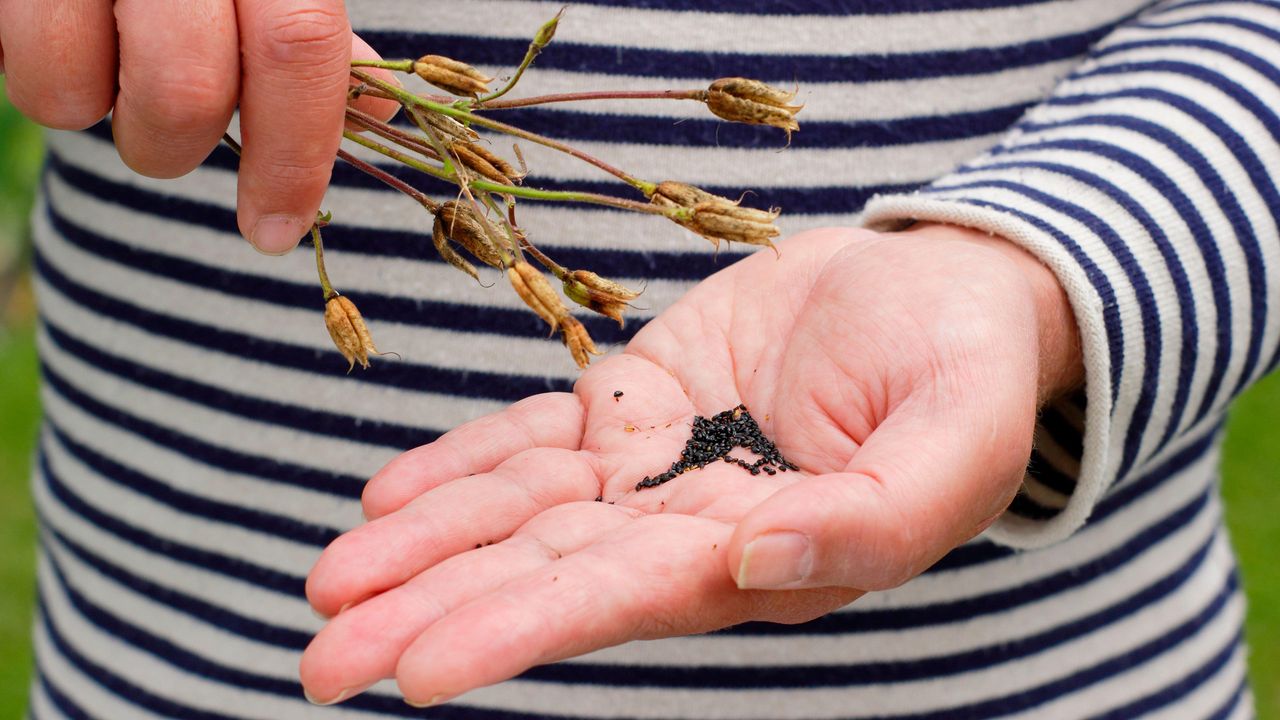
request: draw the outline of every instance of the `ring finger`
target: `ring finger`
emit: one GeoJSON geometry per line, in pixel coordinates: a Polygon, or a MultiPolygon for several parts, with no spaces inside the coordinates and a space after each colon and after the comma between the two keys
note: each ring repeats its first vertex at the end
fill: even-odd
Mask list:
{"type": "Polygon", "coordinates": [[[83,129],[103,118],[111,108],[115,87],[117,48],[111,0],[0,0],[0,43],[3,47],[7,94],[12,104],[27,117],[44,126],[59,129],[83,129]]]}

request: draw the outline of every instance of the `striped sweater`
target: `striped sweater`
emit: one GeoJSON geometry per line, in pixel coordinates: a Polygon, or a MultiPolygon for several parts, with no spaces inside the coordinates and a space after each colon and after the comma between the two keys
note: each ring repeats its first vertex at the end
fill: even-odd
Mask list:
{"type": "MultiPolygon", "coordinates": [[[[725,194],[748,187],[785,210],[784,231],[859,223],[887,229],[921,218],[988,229],[1024,246],[1052,268],[1067,290],[1082,333],[1087,388],[1043,412],[1023,492],[996,525],[909,583],[799,626],[750,623],[703,636],[637,642],[540,668],[429,711],[407,707],[389,683],[334,708],[309,706],[296,679],[299,654],[319,625],[303,598],[304,575],[327,542],[359,522],[362,481],[397,453],[530,393],[570,388],[577,370],[513,297],[469,283],[430,252],[427,218],[410,202],[340,165],[326,203],[338,220],[326,235],[331,269],[377,329],[379,342],[404,356],[351,376],[327,344],[307,253],[272,259],[253,253],[234,232],[234,157],[220,149],[197,172],[174,182],[135,177],[115,158],[106,124],[82,133],[54,133],[35,222],[45,422],[33,487],[42,528],[32,718],[736,718],[1243,718],[1252,716],[1241,635],[1242,599],[1216,491],[1219,427],[1231,399],[1277,363],[1280,195],[1268,168],[1280,167],[1280,4],[1258,0],[1189,0],[1152,6],[1143,0],[706,0],[582,0],[521,86],[531,94],[579,88],[696,87],[717,76],[744,75],[801,88],[804,126],[784,152],[777,133],[718,122],[680,104],[605,103],[513,111],[518,124],[570,140],[643,176],[686,180],[725,194]]],[[[528,205],[522,222],[568,265],[647,285],[645,317],[657,313],[699,279],[734,259],[652,219],[593,209],[528,205]]],[[[526,0],[351,0],[354,27],[388,58],[438,51],[498,72],[520,57],[529,33],[559,5],[526,0]]],[[[545,186],[602,189],[591,169],[530,148],[527,160],[545,186]]],[[[587,320],[595,338],[619,345],[635,330],[587,320]]]]}

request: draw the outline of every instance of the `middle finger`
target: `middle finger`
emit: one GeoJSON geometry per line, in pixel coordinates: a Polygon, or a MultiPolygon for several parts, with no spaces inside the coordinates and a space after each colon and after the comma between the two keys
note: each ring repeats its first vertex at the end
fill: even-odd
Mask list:
{"type": "Polygon", "coordinates": [[[216,146],[232,118],[239,86],[239,47],[235,10],[231,0],[190,0],[178,3],[154,3],[147,0],[117,0],[115,7],[120,42],[120,87],[112,123],[116,146],[124,162],[142,175],[166,178],[187,174],[201,163],[216,146]]]}

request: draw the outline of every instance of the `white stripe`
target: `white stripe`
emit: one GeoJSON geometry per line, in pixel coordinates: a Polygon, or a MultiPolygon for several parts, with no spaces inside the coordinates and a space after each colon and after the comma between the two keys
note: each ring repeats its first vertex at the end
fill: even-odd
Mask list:
{"type": "Polygon", "coordinates": [[[47,417],[76,441],[118,463],[144,471],[162,471],[161,480],[177,490],[224,503],[241,504],[251,497],[257,509],[299,521],[346,529],[363,522],[360,506],[356,500],[223,470],[200,462],[98,419],[53,392],[45,392],[42,396],[43,409],[47,417]]]}
{"type": "MultiPolygon", "coordinates": [[[[818,53],[834,56],[921,52],[1012,45],[1090,30],[1128,15],[1148,3],[1131,0],[1079,0],[1075,2],[1049,2],[980,10],[845,16],[803,15],[788,7],[773,15],[759,15],[639,9],[582,4],[571,6],[560,23],[555,40],[563,43],[687,51],[769,54],[818,53]]],[[[398,3],[353,3],[350,12],[352,23],[357,29],[415,33],[445,32],[455,35],[526,40],[562,7],[561,3],[518,0],[471,0],[463,4],[440,2],[420,4],[418,12],[407,14],[398,3]]],[[[513,55],[510,67],[492,70],[509,72],[521,59],[513,55]]],[[[545,52],[556,52],[555,41],[545,52]]],[[[423,55],[433,49],[422,47],[423,55]]]]}
{"type": "Polygon", "coordinates": [[[1223,708],[1236,692],[1246,675],[1246,659],[1243,646],[1237,646],[1227,663],[1217,672],[1191,693],[1166,707],[1161,711],[1149,715],[1150,720],[1181,720],[1187,718],[1208,718],[1214,712],[1223,708]]]}
{"type": "Polygon", "coordinates": [[[107,405],[126,409],[135,416],[206,443],[237,452],[288,463],[322,472],[333,472],[366,478],[396,455],[396,451],[351,440],[316,435],[213,409],[183,400],[107,374],[68,355],[42,336],[39,346],[44,361],[55,371],[91,398],[107,405]]]}
{"type": "Polygon", "coordinates": [[[304,601],[183,562],[124,541],[92,524],[65,508],[48,490],[44,481],[34,483],[33,494],[37,508],[50,525],[79,545],[144,580],[205,601],[229,611],[266,623],[297,631],[315,632],[320,624],[304,601]]]}
{"type": "Polygon", "coordinates": [[[182,544],[290,575],[301,576],[320,556],[320,549],[261,532],[179,511],[139,493],[130,490],[124,485],[107,480],[71,456],[53,435],[46,435],[44,445],[45,457],[58,477],[81,500],[105,515],[133,528],[154,536],[163,542],[182,544]]]}

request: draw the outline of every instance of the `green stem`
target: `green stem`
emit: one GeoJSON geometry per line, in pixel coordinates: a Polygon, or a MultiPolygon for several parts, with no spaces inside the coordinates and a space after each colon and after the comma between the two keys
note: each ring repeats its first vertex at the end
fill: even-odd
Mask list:
{"type": "Polygon", "coordinates": [[[317,225],[313,225],[311,229],[311,234],[315,250],[316,263],[324,300],[326,303],[338,294],[331,285],[324,262],[323,244],[320,230],[317,225]]]}
{"type": "MultiPolygon", "coordinates": [[[[522,186],[509,186],[485,180],[473,180],[467,185],[473,190],[546,201],[577,202],[607,206],[625,210],[664,216],[674,220],[689,220],[688,210],[683,208],[665,208],[648,203],[624,199],[600,194],[569,191],[554,191],[522,186]]],[[[458,182],[455,176],[406,154],[350,131],[344,131],[345,138],[399,162],[437,178],[453,183],[458,182]]]]}
{"type": "Polygon", "coordinates": [[[473,106],[479,106],[485,103],[503,96],[513,89],[536,58],[552,39],[559,20],[564,11],[563,7],[553,18],[541,27],[528,47],[521,63],[513,75],[504,86],[495,92],[472,101],[473,106]]]}
{"type": "Polygon", "coordinates": [[[566,153],[598,168],[620,179],[648,196],[654,192],[656,184],[639,179],[603,161],[564,143],[485,117],[452,105],[433,102],[354,69],[351,74],[363,82],[393,96],[403,104],[415,106],[452,117],[468,124],[472,124],[516,137],[566,153]]]}
{"type": "Polygon", "coordinates": [[[346,113],[347,119],[384,138],[403,147],[416,151],[431,160],[440,160],[436,155],[436,150],[416,136],[398,129],[354,108],[348,107],[346,113]]]}
{"type": "Polygon", "coordinates": [[[414,60],[410,59],[396,61],[378,60],[363,60],[353,59],[351,62],[351,67],[369,67],[401,72],[410,73],[414,73],[414,60]]]}

